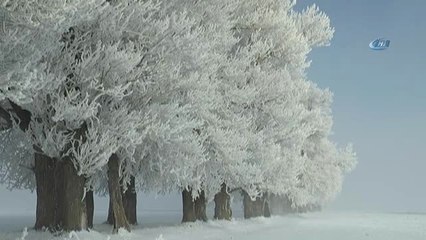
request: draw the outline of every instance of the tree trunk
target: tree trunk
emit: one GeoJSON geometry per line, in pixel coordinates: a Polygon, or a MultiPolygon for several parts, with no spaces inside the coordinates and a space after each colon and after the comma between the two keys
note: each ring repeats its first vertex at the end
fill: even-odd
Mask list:
{"type": "Polygon", "coordinates": [[[69,157],[67,157],[62,160],[56,162],[55,170],[54,185],[55,205],[55,228],[51,230],[79,231],[87,228],[87,222],[86,201],[83,200],[84,192],[85,180],[83,176],[78,176],[76,171],[69,157]]]}
{"type": "Polygon", "coordinates": [[[230,197],[227,191],[227,187],[226,184],[222,184],[221,191],[215,195],[214,200],[215,203],[214,216],[215,219],[224,220],[231,220],[232,216],[232,212],[230,204],[230,197]]]}
{"type": "Polygon", "coordinates": [[[88,228],[92,229],[93,227],[94,208],[94,195],[93,191],[90,190],[86,192],[86,198],[85,196],[86,204],[87,220],[87,224],[88,228]]]}
{"type": "Polygon", "coordinates": [[[269,200],[266,198],[264,202],[264,209],[263,216],[268,218],[272,216],[271,215],[269,204],[269,200]]]}
{"type": "Polygon", "coordinates": [[[114,215],[112,207],[112,202],[110,197],[109,202],[108,214],[106,223],[112,225],[114,224],[114,215]]]}
{"type": "Polygon", "coordinates": [[[194,202],[192,197],[191,190],[188,190],[186,189],[182,191],[182,195],[183,211],[183,215],[182,222],[195,222],[196,220],[195,213],[195,209],[194,202]]]}
{"type": "Polygon", "coordinates": [[[129,224],[136,225],[137,223],[137,213],[136,208],[137,210],[137,195],[135,187],[135,177],[133,176],[132,175],[130,183],[128,184],[127,189],[123,195],[123,203],[126,216],[127,220],[128,220],[129,224]]]}
{"type": "Polygon", "coordinates": [[[83,176],[78,176],[77,172],[72,163],[69,159],[64,159],[64,162],[62,163],[63,173],[63,177],[62,186],[59,190],[58,194],[63,195],[58,203],[58,208],[61,215],[61,226],[63,230],[68,231],[78,231],[82,230],[87,229],[87,222],[86,203],[83,198],[84,195],[85,179],[83,176]]]}
{"type": "Polygon", "coordinates": [[[108,183],[110,199],[112,208],[113,216],[113,224],[114,228],[113,232],[116,233],[118,232],[118,229],[123,228],[130,232],[130,226],[126,218],[125,211],[123,205],[121,190],[120,184],[119,171],[119,160],[117,154],[112,154],[108,162],[108,183]]]}
{"type": "Polygon", "coordinates": [[[293,213],[297,210],[296,209],[292,207],[292,202],[290,198],[286,195],[280,196],[281,195],[270,194],[269,197],[269,205],[271,212],[272,215],[284,215],[293,213]]]}
{"type": "Polygon", "coordinates": [[[55,169],[55,160],[44,155],[39,153],[35,153],[35,164],[34,168],[36,183],[37,202],[36,211],[36,222],[34,228],[37,230],[41,230],[45,228],[50,229],[55,226],[55,200],[55,183],[54,179],[55,169]]]}
{"type": "MultiPolygon", "coordinates": [[[[79,176],[72,161],[72,156],[64,156],[61,160],[57,161],[55,171],[55,182],[56,212],[56,217],[55,222],[59,230],[72,231],[79,231],[87,228],[87,215],[86,200],[83,198],[85,194],[85,184],[86,180],[83,176],[79,176]]],[[[87,126],[84,122],[81,127],[75,131],[74,139],[84,139],[85,131],[87,130],[87,126]]],[[[64,152],[68,149],[73,148],[78,148],[79,146],[69,143],[64,152]]]]}
{"type": "MultiPolygon", "coordinates": [[[[122,196],[123,205],[127,220],[128,220],[129,224],[136,225],[137,223],[137,207],[136,209],[137,203],[137,195],[135,191],[135,180],[133,176],[129,185],[127,190],[122,196]]],[[[113,212],[111,199],[110,197],[108,212],[107,220],[106,223],[112,225],[114,224],[114,214],[113,212]]]]}
{"type": "Polygon", "coordinates": [[[244,216],[246,219],[256,217],[264,216],[265,212],[265,197],[258,197],[253,201],[250,197],[246,192],[243,192],[244,197],[243,201],[244,211],[244,216]]]}
{"type": "Polygon", "coordinates": [[[55,225],[53,231],[58,231],[62,230],[63,222],[63,212],[64,196],[63,192],[64,186],[64,174],[63,161],[59,160],[58,160],[55,165],[54,189],[55,201],[55,225]]]}
{"type": "Polygon", "coordinates": [[[0,126],[0,131],[12,128],[13,126],[12,119],[10,113],[4,108],[1,105],[3,101],[1,101],[0,104],[0,117],[1,121],[0,121],[2,124],[0,126]]]}
{"type": "Polygon", "coordinates": [[[31,121],[31,117],[32,117],[31,113],[15,103],[9,99],[8,98],[9,103],[11,106],[18,119],[16,119],[19,123],[19,128],[23,131],[25,132],[28,128],[31,121]]]}
{"type": "Polygon", "coordinates": [[[205,192],[203,191],[201,191],[199,195],[196,199],[194,203],[194,206],[195,216],[197,220],[206,221],[208,220],[206,212],[206,204],[207,202],[205,196],[205,192]]]}

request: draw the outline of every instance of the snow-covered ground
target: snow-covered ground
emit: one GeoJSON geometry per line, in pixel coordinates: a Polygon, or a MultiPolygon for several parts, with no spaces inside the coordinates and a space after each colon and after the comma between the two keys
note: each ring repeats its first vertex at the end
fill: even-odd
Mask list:
{"type": "Polygon", "coordinates": [[[103,225],[96,225],[94,231],[74,233],[54,237],[49,233],[41,233],[28,230],[28,235],[23,238],[23,227],[19,228],[18,224],[32,224],[32,218],[19,217],[11,218],[0,218],[0,240],[47,240],[51,239],[60,240],[66,239],[83,240],[134,240],[138,239],[149,240],[211,240],[216,239],[225,240],[272,240],[276,239],[303,240],[359,240],[363,239],[386,240],[426,240],[426,215],[418,214],[388,214],[366,213],[312,213],[283,217],[261,218],[249,220],[237,219],[231,222],[223,221],[210,221],[206,223],[178,224],[180,215],[176,212],[152,213],[144,215],[140,226],[134,227],[132,233],[122,232],[116,235],[111,235],[111,226],[103,225]]]}

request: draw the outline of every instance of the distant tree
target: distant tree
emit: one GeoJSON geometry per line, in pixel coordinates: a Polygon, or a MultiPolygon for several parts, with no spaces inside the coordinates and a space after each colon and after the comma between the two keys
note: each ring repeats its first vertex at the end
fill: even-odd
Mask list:
{"type": "Polygon", "coordinates": [[[332,125],[331,108],[332,97],[329,91],[320,89],[313,84],[309,92],[310,96],[306,100],[305,105],[310,113],[305,122],[310,125],[311,132],[304,142],[301,154],[303,162],[302,168],[297,177],[297,184],[289,191],[288,196],[292,203],[294,209],[298,209],[303,208],[308,209],[312,206],[323,206],[333,200],[336,194],[340,192],[343,181],[344,174],[351,171],[356,166],[356,156],[352,149],[351,144],[341,150],[329,140],[332,125]]]}
{"type": "MultiPolygon", "coordinates": [[[[323,120],[331,118],[328,102],[323,99],[327,95],[327,91],[319,89],[306,79],[305,71],[308,66],[307,55],[313,47],[328,45],[334,31],[327,16],[314,5],[299,13],[293,10],[295,1],[278,1],[270,0],[260,2],[254,1],[244,1],[239,4],[234,16],[237,20],[234,28],[235,34],[241,39],[235,48],[237,54],[243,54],[251,59],[250,65],[246,66],[245,86],[253,86],[257,94],[247,105],[246,110],[255,120],[253,128],[256,138],[251,143],[253,154],[253,162],[258,166],[262,173],[262,178],[256,185],[258,192],[257,197],[250,194],[244,193],[245,217],[261,216],[270,211],[265,211],[267,194],[275,194],[285,196],[301,185],[301,177],[305,171],[322,176],[328,180],[330,184],[341,185],[342,178],[332,177],[336,175],[342,176],[342,171],[338,168],[330,169],[321,164],[308,170],[306,161],[307,155],[318,154],[323,151],[337,151],[332,144],[323,144],[315,142],[317,148],[308,154],[301,154],[312,139],[312,134],[320,129],[327,129],[322,136],[322,141],[329,142],[328,138],[330,134],[330,122],[323,120]],[[318,102],[315,111],[309,106],[310,102],[318,102]]],[[[334,154],[335,158],[350,165],[355,162],[350,151],[346,154],[334,154]]],[[[323,186],[322,191],[329,195],[334,195],[339,189],[323,186]]],[[[305,205],[294,198],[294,204],[305,205]]],[[[303,196],[308,198],[308,189],[303,196]]],[[[319,192],[312,194],[319,198],[319,192]]]]}

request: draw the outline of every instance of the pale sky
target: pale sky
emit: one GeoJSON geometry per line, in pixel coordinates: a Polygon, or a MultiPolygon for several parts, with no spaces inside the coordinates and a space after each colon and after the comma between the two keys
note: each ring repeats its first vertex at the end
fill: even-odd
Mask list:
{"type": "Polygon", "coordinates": [[[298,6],[303,7],[314,2],[329,16],[336,31],[330,47],[314,50],[310,56],[312,64],[307,76],[322,87],[329,87],[334,93],[334,140],[341,144],[352,142],[359,158],[359,164],[353,173],[348,176],[344,184],[343,191],[331,209],[426,212],[426,176],[425,172],[426,168],[426,60],[426,0],[317,0],[298,0],[298,6]],[[379,37],[383,37],[391,41],[390,48],[384,51],[369,50],[368,43],[379,37]]]}
{"type": "MultiPolygon", "coordinates": [[[[329,47],[314,50],[310,56],[312,64],[307,76],[322,87],[331,89],[334,94],[333,112],[335,125],[333,139],[341,145],[352,141],[360,162],[355,170],[345,180],[342,193],[328,209],[337,210],[384,211],[389,212],[426,212],[426,176],[425,172],[426,166],[426,91],[426,13],[426,0],[317,0],[298,0],[298,8],[304,7],[308,4],[315,3],[330,16],[332,24],[336,30],[335,37],[329,47]],[[384,51],[372,51],[367,45],[379,36],[391,40],[390,48],[384,51]]],[[[16,212],[21,213],[35,213],[35,195],[25,191],[9,192],[0,186],[0,215],[16,212]]],[[[139,194],[138,210],[155,209],[180,210],[180,197],[177,193],[164,197],[147,196],[139,194]]],[[[107,207],[107,199],[96,200],[96,210],[102,213],[107,207]]]]}

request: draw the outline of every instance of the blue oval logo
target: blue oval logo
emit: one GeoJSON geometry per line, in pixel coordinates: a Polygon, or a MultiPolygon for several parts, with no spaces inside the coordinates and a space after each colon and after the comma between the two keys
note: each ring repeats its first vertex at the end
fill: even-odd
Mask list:
{"type": "Polygon", "coordinates": [[[375,50],[384,50],[388,48],[389,48],[390,44],[390,40],[387,40],[383,38],[379,38],[371,42],[370,43],[369,45],[370,49],[375,50]]]}

